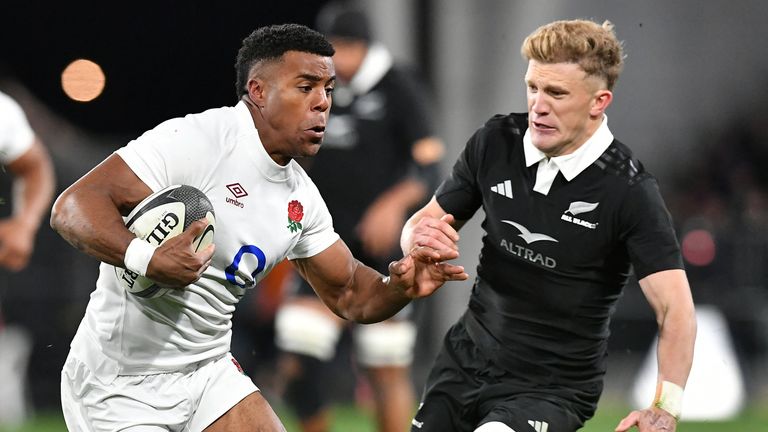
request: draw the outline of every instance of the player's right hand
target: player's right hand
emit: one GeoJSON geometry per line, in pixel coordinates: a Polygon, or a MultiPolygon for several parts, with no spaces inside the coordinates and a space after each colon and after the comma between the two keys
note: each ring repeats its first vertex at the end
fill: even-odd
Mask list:
{"type": "Polygon", "coordinates": [[[203,232],[208,224],[203,220],[194,221],[182,234],[168,239],[156,249],[149,263],[146,276],[161,286],[173,288],[182,288],[199,280],[203,273],[211,263],[215,248],[213,243],[201,251],[195,252],[193,244],[195,238],[203,232]]]}
{"type": "Polygon", "coordinates": [[[449,214],[445,214],[439,219],[428,216],[424,216],[416,223],[412,229],[410,237],[410,247],[407,252],[416,259],[440,262],[457,258],[459,256],[458,247],[459,234],[452,226],[454,219],[453,215],[449,214]]]}

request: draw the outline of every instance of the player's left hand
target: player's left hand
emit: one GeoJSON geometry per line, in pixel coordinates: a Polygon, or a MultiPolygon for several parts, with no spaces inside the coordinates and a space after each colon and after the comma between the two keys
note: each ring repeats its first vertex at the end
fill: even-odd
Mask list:
{"type": "Polygon", "coordinates": [[[634,426],[637,426],[639,432],[673,432],[676,430],[677,420],[668,412],[658,408],[653,407],[645,409],[633,411],[621,421],[615,429],[616,432],[623,432],[628,430],[634,426]]]}
{"type": "Polygon", "coordinates": [[[29,224],[22,220],[11,218],[0,220],[0,267],[6,268],[12,271],[21,271],[27,264],[33,251],[34,243],[34,229],[29,224]]]}
{"type": "Polygon", "coordinates": [[[428,258],[412,253],[397,261],[392,262],[389,266],[390,276],[390,283],[402,292],[407,297],[413,299],[429,296],[433,293],[447,281],[458,281],[467,280],[469,276],[465,271],[463,266],[450,264],[444,261],[458,256],[458,251],[448,250],[442,254],[438,253],[437,259],[428,258]]]}

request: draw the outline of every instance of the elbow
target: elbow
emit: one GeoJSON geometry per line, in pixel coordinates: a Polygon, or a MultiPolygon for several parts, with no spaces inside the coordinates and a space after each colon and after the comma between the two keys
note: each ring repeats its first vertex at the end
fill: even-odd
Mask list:
{"type": "Polygon", "coordinates": [[[67,192],[66,191],[56,199],[51,209],[51,213],[49,223],[51,228],[58,233],[62,234],[66,227],[68,218],[67,215],[67,210],[69,199],[67,192]]]}

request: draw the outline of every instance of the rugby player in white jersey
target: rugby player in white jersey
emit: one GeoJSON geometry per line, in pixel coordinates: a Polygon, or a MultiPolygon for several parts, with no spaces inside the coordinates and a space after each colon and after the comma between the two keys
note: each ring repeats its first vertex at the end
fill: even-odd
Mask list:
{"type": "Polygon", "coordinates": [[[467,279],[463,268],[444,262],[459,256],[455,245],[440,250],[422,249],[391,264],[387,277],[359,263],[334,231],[330,215],[318,191],[293,158],[314,156],[320,148],[329,114],[335,77],[332,47],[321,34],[298,24],[260,27],[244,40],[236,61],[238,104],[168,120],[121,148],[63,192],[54,205],[51,225],[76,248],[102,261],[100,275],[62,373],[62,406],[69,430],[216,431],[277,431],[285,429],[261,393],[230,354],[231,317],[238,300],[284,258],[290,259],[330,309],[343,318],[367,324],[391,317],[414,298],[429,295],[446,281],[467,279]],[[204,222],[193,223],[185,232],[147,254],[142,243],[126,229],[122,218],[146,196],[171,184],[187,184],[204,191],[216,208],[215,244],[194,254],[190,241],[203,230],[204,222]],[[116,281],[114,267],[125,265],[162,285],[177,288],[158,298],[145,299],[125,292],[116,281]],[[147,257],[137,266],[136,254],[147,257]]]}

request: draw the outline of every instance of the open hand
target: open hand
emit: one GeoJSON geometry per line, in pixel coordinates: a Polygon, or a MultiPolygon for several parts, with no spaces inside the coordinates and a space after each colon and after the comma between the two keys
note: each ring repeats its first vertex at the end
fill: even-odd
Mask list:
{"type": "Polygon", "coordinates": [[[656,407],[633,411],[629,415],[624,418],[615,429],[616,432],[623,432],[628,430],[634,426],[637,426],[639,432],[675,432],[677,421],[670,413],[656,407]]]}

